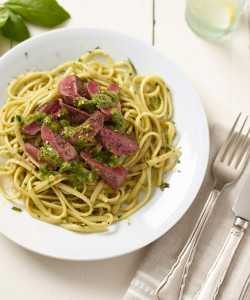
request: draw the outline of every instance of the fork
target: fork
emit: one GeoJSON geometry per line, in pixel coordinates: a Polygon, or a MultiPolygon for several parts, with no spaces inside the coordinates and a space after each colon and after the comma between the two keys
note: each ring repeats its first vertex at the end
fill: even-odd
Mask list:
{"type": "Polygon", "coordinates": [[[249,153],[248,137],[249,131],[242,139],[242,133],[247,121],[248,115],[245,119],[239,131],[235,131],[242,113],[240,113],[237,118],[226,139],[218,153],[213,163],[212,172],[214,179],[214,183],[213,190],[211,191],[203,209],[197,222],[186,244],[179,255],[177,260],[167,275],[157,288],[155,293],[156,299],[161,299],[161,292],[168,296],[168,300],[178,300],[182,299],[183,292],[185,285],[185,281],[187,277],[189,267],[191,264],[200,238],[206,224],[218,198],[224,187],[232,183],[239,177],[248,161],[249,153]]]}

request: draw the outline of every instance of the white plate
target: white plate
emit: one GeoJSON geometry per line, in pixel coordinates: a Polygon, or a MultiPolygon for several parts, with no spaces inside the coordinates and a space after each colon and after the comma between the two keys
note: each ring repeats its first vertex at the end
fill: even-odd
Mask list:
{"type": "Polygon", "coordinates": [[[11,209],[13,205],[0,196],[0,231],[11,240],[29,250],[51,257],[69,260],[94,260],[114,257],[128,253],[147,245],[158,238],[170,229],[184,214],[194,199],[200,187],[206,170],[209,148],[209,136],[206,118],[201,104],[195,92],[189,83],[177,68],[164,56],[152,47],[144,43],[119,33],[97,29],[77,28],[68,28],[51,31],[30,39],[13,48],[0,59],[0,72],[1,76],[0,87],[1,94],[0,96],[1,106],[5,103],[7,96],[7,85],[13,78],[27,71],[36,69],[47,70],[69,60],[76,59],[88,51],[98,46],[108,51],[114,61],[125,60],[129,57],[135,66],[139,74],[147,74],[154,73],[163,77],[171,91],[174,107],[174,119],[177,129],[176,146],[182,146],[181,163],[176,167],[182,172],[173,172],[167,175],[166,181],[170,183],[170,188],[161,191],[158,187],[148,203],[130,217],[131,225],[125,220],[113,224],[108,232],[86,234],[71,232],[55,225],[48,224],[33,218],[24,210],[21,214],[11,209]]]}

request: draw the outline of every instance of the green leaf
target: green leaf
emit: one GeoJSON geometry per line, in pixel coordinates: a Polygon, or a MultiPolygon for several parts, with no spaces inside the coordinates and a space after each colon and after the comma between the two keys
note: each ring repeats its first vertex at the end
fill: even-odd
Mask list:
{"type": "Polygon", "coordinates": [[[7,21],[9,16],[9,9],[2,7],[0,7],[0,27],[3,27],[7,21]]]}
{"type": "Polygon", "coordinates": [[[28,30],[21,17],[15,14],[10,11],[9,13],[9,17],[6,23],[5,24],[2,28],[2,32],[5,37],[9,38],[18,42],[20,42],[30,37],[30,34],[28,30]]]}
{"type": "Polygon", "coordinates": [[[28,21],[32,23],[38,24],[38,25],[51,28],[58,25],[62,23],[70,17],[69,13],[64,10],[55,0],[9,0],[3,5],[8,8],[12,11],[18,14],[28,21]]]}

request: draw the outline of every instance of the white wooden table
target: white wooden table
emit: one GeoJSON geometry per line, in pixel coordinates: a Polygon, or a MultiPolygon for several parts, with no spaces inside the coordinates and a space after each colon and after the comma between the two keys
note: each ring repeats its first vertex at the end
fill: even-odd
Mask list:
{"type": "MultiPolygon", "coordinates": [[[[60,0],[58,1],[71,15],[71,19],[65,23],[62,27],[82,26],[87,27],[97,27],[111,29],[128,34],[153,45],[170,58],[187,77],[199,95],[207,116],[210,127],[215,121],[227,126],[231,125],[236,115],[241,111],[250,114],[250,2],[246,3],[239,26],[235,33],[229,40],[217,43],[203,40],[194,35],[187,26],[184,17],[185,1],[159,0],[60,0]]],[[[80,299],[95,300],[120,300],[124,294],[145,251],[146,247],[133,253],[112,259],[93,262],[68,262],[44,257],[30,252],[16,245],[0,234],[0,299],[5,300],[36,300],[45,299],[76,300],[80,299]]],[[[15,44],[0,36],[0,56],[15,44]]],[[[45,29],[29,25],[32,36],[42,33],[45,29]]]]}

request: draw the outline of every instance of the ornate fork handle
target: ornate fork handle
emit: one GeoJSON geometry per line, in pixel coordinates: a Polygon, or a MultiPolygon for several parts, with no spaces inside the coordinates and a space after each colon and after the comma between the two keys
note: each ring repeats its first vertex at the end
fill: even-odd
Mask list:
{"type": "Polygon", "coordinates": [[[167,295],[169,300],[176,300],[182,298],[183,290],[185,285],[185,281],[188,273],[188,269],[191,263],[198,243],[204,228],[216,202],[220,193],[220,191],[213,189],[210,193],[205,205],[197,222],[187,242],[179,256],[176,262],[168,274],[161,283],[158,287],[156,291],[156,298],[161,300],[161,294],[164,290],[164,294],[167,295]]]}
{"type": "Polygon", "coordinates": [[[215,299],[228,268],[235,252],[248,225],[248,222],[242,219],[237,217],[234,226],[231,230],[223,247],[216,260],[210,270],[207,276],[206,280],[203,284],[198,294],[196,295],[195,300],[204,300],[211,299],[211,300],[215,299]]]}

